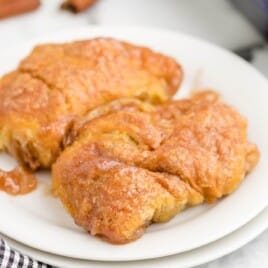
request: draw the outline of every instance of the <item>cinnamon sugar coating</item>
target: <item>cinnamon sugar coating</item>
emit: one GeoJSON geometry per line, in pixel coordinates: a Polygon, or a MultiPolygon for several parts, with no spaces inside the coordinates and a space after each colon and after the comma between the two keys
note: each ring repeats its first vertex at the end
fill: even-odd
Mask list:
{"type": "Polygon", "coordinates": [[[74,218],[76,223],[84,228],[92,234],[101,236],[113,243],[125,243],[140,237],[150,223],[167,221],[187,206],[197,205],[204,201],[211,202],[233,192],[239,185],[246,175],[258,163],[259,155],[258,148],[247,140],[247,122],[235,109],[221,102],[217,94],[210,91],[200,93],[188,99],[170,101],[165,104],[154,106],[137,100],[129,99],[119,100],[98,108],[87,114],[83,120],[76,125],[73,135],[74,143],[64,151],[53,166],[52,173],[54,191],[74,218]]]}
{"type": "Polygon", "coordinates": [[[29,56],[24,59],[16,70],[6,75],[0,79],[0,150],[4,150],[16,157],[19,162],[33,170],[40,167],[49,168],[65,146],[66,138],[74,122],[81,117],[88,111],[98,106],[123,97],[133,97],[154,103],[161,103],[166,101],[177,91],[182,79],[182,71],[180,65],[170,58],[143,47],[133,45],[109,38],[97,38],[95,39],[62,44],[46,44],[35,47],[29,56]]]}

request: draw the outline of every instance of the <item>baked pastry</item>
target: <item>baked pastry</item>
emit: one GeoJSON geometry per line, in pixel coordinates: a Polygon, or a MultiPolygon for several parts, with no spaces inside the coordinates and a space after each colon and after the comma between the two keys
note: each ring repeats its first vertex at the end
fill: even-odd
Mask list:
{"type": "Polygon", "coordinates": [[[35,47],[31,54],[22,61],[16,70],[6,75],[0,79],[0,150],[4,150],[12,154],[22,164],[33,170],[40,167],[49,168],[65,146],[68,133],[76,119],[81,117],[90,110],[100,105],[122,97],[135,97],[153,103],[159,103],[167,101],[177,90],[182,80],[182,71],[180,65],[169,57],[156,53],[149,49],[107,38],[97,38],[91,40],[62,44],[48,44],[35,47]]]}
{"type": "Polygon", "coordinates": [[[87,114],[76,126],[73,133],[74,143],[64,150],[53,166],[52,171],[53,190],[73,217],[76,223],[92,234],[101,236],[113,243],[125,243],[138,238],[143,234],[146,226],[153,222],[162,222],[170,219],[185,207],[199,204],[204,201],[211,202],[233,192],[238,186],[248,172],[256,165],[259,155],[257,148],[247,140],[247,122],[236,110],[220,101],[217,94],[209,91],[197,94],[189,99],[175,100],[162,105],[155,106],[132,99],[121,99],[96,109],[87,114]]]}

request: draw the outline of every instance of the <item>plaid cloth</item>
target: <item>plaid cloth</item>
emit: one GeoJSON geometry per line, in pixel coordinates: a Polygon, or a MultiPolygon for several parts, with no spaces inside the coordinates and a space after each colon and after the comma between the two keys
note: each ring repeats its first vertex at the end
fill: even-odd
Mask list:
{"type": "Polygon", "coordinates": [[[18,252],[10,248],[6,241],[0,238],[0,268],[53,268],[53,267],[34,260],[29,257],[18,252]]]}

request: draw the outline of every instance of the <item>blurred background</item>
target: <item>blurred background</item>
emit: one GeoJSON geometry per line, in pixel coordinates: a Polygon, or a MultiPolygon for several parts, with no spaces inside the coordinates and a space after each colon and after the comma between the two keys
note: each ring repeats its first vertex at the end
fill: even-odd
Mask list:
{"type": "Polygon", "coordinates": [[[163,28],[183,32],[203,38],[235,52],[243,57],[254,65],[262,72],[268,76],[268,46],[266,42],[268,34],[268,0],[127,0],[66,0],[22,0],[0,0],[0,49],[41,34],[45,34],[54,31],[59,31],[68,28],[89,25],[118,25],[122,26],[133,25],[163,28]]]}
{"type": "MultiPolygon", "coordinates": [[[[0,0],[0,48],[3,52],[7,46],[16,45],[35,36],[87,25],[113,25],[126,26],[130,25],[163,28],[182,32],[205,39],[220,46],[233,51],[248,61],[268,77],[268,0],[64,0],[40,0],[0,0]]],[[[237,252],[201,267],[206,268],[230,267],[234,268],[249,267],[268,267],[267,246],[268,232],[266,231],[262,236],[237,252]]]]}

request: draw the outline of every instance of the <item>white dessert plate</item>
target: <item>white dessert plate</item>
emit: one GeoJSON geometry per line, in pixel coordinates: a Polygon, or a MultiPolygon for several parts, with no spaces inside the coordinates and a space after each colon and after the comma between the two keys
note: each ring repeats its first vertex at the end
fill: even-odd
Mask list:
{"type": "Polygon", "coordinates": [[[187,268],[203,264],[221,257],[230,253],[240,248],[255,238],[268,228],[268,208],[264,209],[257,217],[233,233],[219,240],[199,248],[183,253],[165,257],[149,260],[126,262],[110,262],[88,261],[69,258],[42,252],[24,245],[6,237],[2,237],[9,243],[9,245],[23,253],[35,259],[54,266],[68,268],[118,268],[122,267],[133,268],[162,268],[166,267],[171,268],[187,268]]]}
{"type": "MultiPolygon", "coordinates": [[[[181,63],[184,69],[185,77],[183,85],[176,97],[181,97],[187,94],[192,87],[197,74],[202,73],[199,80],[199,87],[216,89],[222,96],[225,101],[235,106],[248,118],[250,139],[258,144],[261,154],[261,160],[252,173],[248,175],[236,192],[231,195],[212,205],[204,205],[189,209],[176,216],[173,220],[165,224],[155,224],[149,227],[144,236],[138,240],[127,245],[115,246],[91,236],[75,225],[58,200],[48,194],[49,174],[40,174],[40,185],[37,190],[30,194],[14,198],[4,193],[0,193],[0,208],[1,214],[0,231],[11,238],[32,247],[43,251],[68,257],[90,260],[109,261],[126,261],[156,258],[184,252],[205,245],[223,237],[238,229],[251,220],[264,209],[268,202],[268,182],[267,178],[268,168],[268,107],[267,103],[268,95],[268,81],[252,67],[240,58],[220,48],[201,40],[177,33],[160,30],[129,28],[118,28],[86,27],[53,34],[35,39],[0,52],[0,75],[15,67],[18,63],[31,49],[35,45],[41,42],[59,42],[103,36],[113,37],[150,47],[156,50],[174,57],[181,63]]],[[[9,169],[14,165],[10,157],[3,154],[0,157],[0,168],[9,169]]]]}

